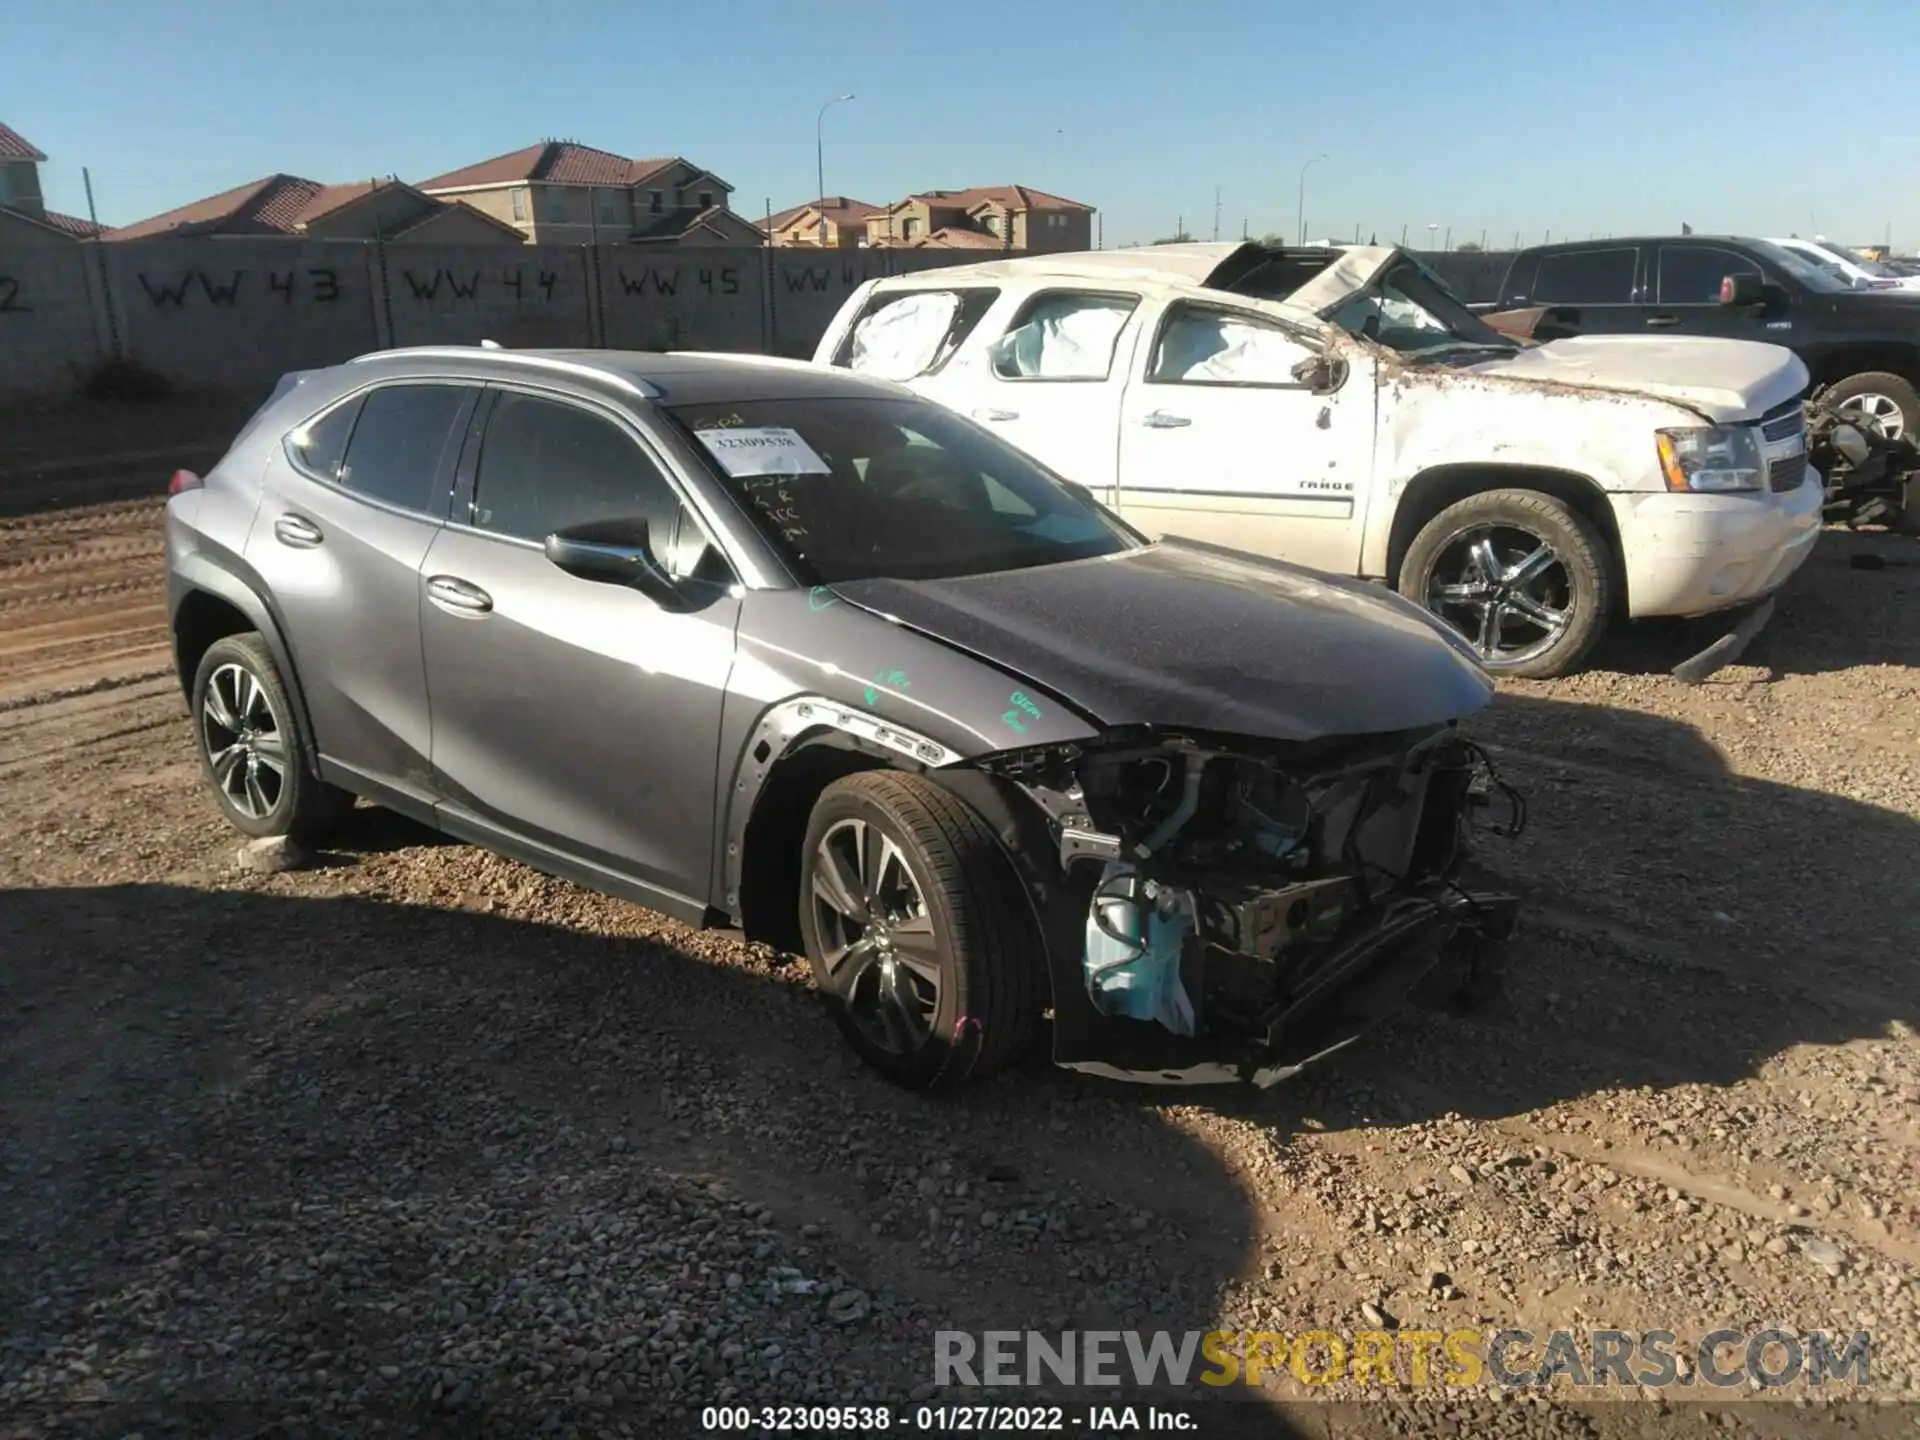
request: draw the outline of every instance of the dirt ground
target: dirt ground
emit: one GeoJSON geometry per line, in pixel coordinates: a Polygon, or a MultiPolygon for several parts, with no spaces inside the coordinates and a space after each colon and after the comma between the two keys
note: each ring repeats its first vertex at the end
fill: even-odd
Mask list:
{"type": "MultiPolygon", "coordinates": [[[[1406,1016],[1315,1074],[1268,1091],[1156,1092],[1082,1081],[1041,1064],[948,1101],[898,1093],[852,1062],[819,1012],[801,966],[546,878],[363,806],[315,867],[272,876],[245,873],[201,783],[166,647],[156,500],[0,519],[0,1434],[252,1433],[296,1416],[335,1434],[515,1416],[513,1433],[694,1434],[703,1403],[1029,1401],[1032,1394],[932,1389],[933,1331],[1025,1328],[1674,1330],[1688,1347],[1710,1329],[1872,1332],[1871,1387],[1828,1386],[1825,1397],[1920,1400],[1920,924],[1920,545],[1831,533],[1742,664],[1691,690],[1662,673],[1685,652],[1669,634],[1635,633],[1570,681],[1510,685],[1473,729],[1531,801],[1529,833],[1484,857],[1530,901],[1505,998],[1470,1017],[1406,1016]]],[[[1600,1404],[1403,1384],[1304,1386],[1282,1368],[1265,1385],[1158,1398],[1205,1417],[1200,1434],[1791,1434],[1912,1423],[1912,1404],[1859,1412],[1812,1402],[1807,1388],[1602,1392],[1600,1404]]]]}

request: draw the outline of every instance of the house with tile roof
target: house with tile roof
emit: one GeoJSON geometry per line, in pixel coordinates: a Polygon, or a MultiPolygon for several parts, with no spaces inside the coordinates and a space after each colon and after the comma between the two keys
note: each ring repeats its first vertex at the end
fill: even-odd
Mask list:
{"type": "Polygon", "coordinates": [[[1032,253],[1079,251],[1093,248],[1093,207],[1024,185],[1000,185],[920,192],[890,206],[878,207],[866,217],[867,244],[874,247],[924,248],[1009,249],[1032,253]]]}
{"type": "Polygon", "coordinates": [[[733,186],[683,157],[635,159],[566,140],[551,139],[422,181],[418,189],[436,198],[463,202],[512,227],[534,243],[761,246],[764,238],[759,228],[731,211],[728,202],[733,186]]]}
{"type": "Polygon", "coordinates": [[[764,224],[768,244],[780,247],[843,249],[864,247],[869,243],[865,219],[881,207],[843,195],[822,197],[774,214],[764,224]]]}
{"type": "Polygon", "coordinates": [[[393,177],[331,185],[288,174],[275,174],[107,232],[102,239],[118,242],[165,236],[219,238],[281,236],[341,239],[380,239],[389,243],[426,242],[523,244],[521,232],[459,201],[443,201],[393,177]]]}
{"type": "Polygon", "coordinates": [[[38,167],[48,161],[46,155],[11,128],[0,123],[0,243],[68,242],[90,238],[103,228],[88,220],[47,210],[44,202],[38,167]]]}

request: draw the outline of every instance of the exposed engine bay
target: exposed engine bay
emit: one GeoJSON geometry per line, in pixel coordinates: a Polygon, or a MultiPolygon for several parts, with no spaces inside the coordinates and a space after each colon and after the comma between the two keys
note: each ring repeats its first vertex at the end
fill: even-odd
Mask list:
{"type": "Polygon", "coordinates": [[[1909,493],[1915,482],[1915,457],[1910,439],[1889,439],[1876,423],[1837,407],[1822,391],[1808,401],[1806,424],[1809,462],[1826,478],[1827,494],[1822,517],[1830,523],[1850,525],[1896,524],[1914,507],[1909,493]]]}
{"type": "Polygon", "coordinates": [[[1474,829],[1512,837],[1525,826],[1525,801],[1498,777],[1486,753],[1448,725],[1429,732],[1296,744],[1159,731],[1112,732],[1097,744],[998,757],[996,767],[1048,812],[1063,882],[1054,923],[1055,1060],[1072,1068],[1170,1084],[1240,1079],[1270,1084],[1351,1039],[1441,972],[1471,964],[1470,947],[1511,935],[1519,902],[1512,895],[1472,889],[1465,881],[1474,829]]]}

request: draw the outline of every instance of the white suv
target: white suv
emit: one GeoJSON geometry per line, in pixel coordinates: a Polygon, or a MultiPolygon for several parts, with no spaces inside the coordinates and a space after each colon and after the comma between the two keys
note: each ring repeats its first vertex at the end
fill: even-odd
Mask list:
{"type": "MultiPolygon", "coordinates": [[[[983,423],[1154,535],[1175,533],[1391,584],[1460,628],[1493,670],[1528,678],[1562,674],[1579,663],[1612,617],[1698,616],[1766,600],[1803,562],[1818,537],[1824,485],[1807,463],[1802,403],[1809,372],[1787,348],[1712,338],[1596,336],[1534,344],[1490,329],[1409,253],[1391,247],[1291,250],[1225,242],[1009,259],[869,282],[847,299],[813,358],[894,379],[983,423]]],[[[1759,604],[1731,636],[1680,672],[1693,679],[1730,658],[1772,611],[1759,604]]]]}

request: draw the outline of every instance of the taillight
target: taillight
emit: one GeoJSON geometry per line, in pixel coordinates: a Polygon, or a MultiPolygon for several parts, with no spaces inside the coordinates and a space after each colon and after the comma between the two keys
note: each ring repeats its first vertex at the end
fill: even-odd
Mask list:
{"type": "Polygon", "coordinates": [[[175,471],[168,482],[167,493],[170,498],[192,490],[203,488],[204,479],[194,472],[183,468],[175,471]]]}

